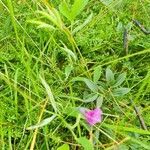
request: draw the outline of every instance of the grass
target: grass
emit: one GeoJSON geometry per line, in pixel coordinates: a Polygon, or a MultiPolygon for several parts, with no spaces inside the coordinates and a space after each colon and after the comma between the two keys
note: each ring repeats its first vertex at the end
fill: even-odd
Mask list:
{"type": "Polygon", "coordinates": [[[149,105],[150,93],[150,63],[149,59],[150,47],[150,36],[143,33],[138,26],[133,23],[131,19],[136,19],[143,24],[145,28],[149,29],[150,11],[150,5],[148,0],[143,1],[119,0],[114,1],[98,0],[81,1],[75,0],[75,4],[69,2],[60,4],[59,0],[52,2],[32,0],[0,0],[0,102],[0,149],[4,150],[8,149],[13,150],[25,150],[29,149],[46,150],[56,149],[61,150],[68,150],[83,149],[87,150],[98,149],[138,150],[150,149],[150,140],[149,136],[150,122],[150,109],[149,105]],[[93,109],[98,105],[104,112],[102,122],[90,128],[77,110],[77,108],[82,107],[93,109]],[[125,27],[128,31],[128,53],[123,47],[123,34],[125,27]],[[134,106],[139,109],[139,113],[143,120],[147,129],[143,129],[137,114],[135,113],[134,106]],[[117,81],[120,74],[119,86],[114,87],[117,81]],[[72,10],[67,10],[66,3],[72,10]]]}

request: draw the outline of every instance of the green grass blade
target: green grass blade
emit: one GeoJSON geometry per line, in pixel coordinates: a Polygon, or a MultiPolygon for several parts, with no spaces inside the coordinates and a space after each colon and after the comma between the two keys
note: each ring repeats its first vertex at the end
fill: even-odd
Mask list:
{"type": "Polygon", "coordinates": [[[48,124],[52,121],[53,121],[56,116],[57,115],[52,115],[52,116],[43,120],[39,123],[35,125],[33,125],[27,128],[27,130],[31,130],[39,128],[44,126],[48,124]]]}
{"type": "Polygon", "coordinates": [[[119,130],[117,131],[123,131],[137,133],[145,135],[150,135],[150,131],[140,129],[132,127],[128,127],[122,126],[117,125],[117,126],[104,123],[103,124],[102,126],[112,129],[116,130],[115,131],[119,130]]]}
{"type": "Polygon", "coordinates": [[[56,103],[54,97],[50,88],[46,81],[40,76],[40,79],[47,93],[48,97],[55,112],[57,112],[58,111],[56,103]]]}
{"type": "Polygon", "coordinates": [[[14,14],[13,5],[11,0],[7,0],[8,7],[10,14],[12,22],[16,36],[16,37],[17,42],[19,38],[18,35],[17,27],[14,14]]]}

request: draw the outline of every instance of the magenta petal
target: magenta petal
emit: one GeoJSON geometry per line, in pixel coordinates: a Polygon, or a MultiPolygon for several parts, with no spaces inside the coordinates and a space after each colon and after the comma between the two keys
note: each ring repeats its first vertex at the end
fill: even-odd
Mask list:
{"type": "Polygon", "coordinates": [[[93,110],[89,110],[85,112],[85,118],[87,122],[91,125],[95,125],[96,123],[101,122],[102,116],[101,118],[102,114],[102,110],[99,108],[97,108],[93,110]]]}

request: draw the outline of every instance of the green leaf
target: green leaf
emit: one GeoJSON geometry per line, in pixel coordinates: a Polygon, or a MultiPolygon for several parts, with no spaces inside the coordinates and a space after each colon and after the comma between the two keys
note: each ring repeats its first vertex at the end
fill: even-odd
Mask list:
{"type": "Polygon", "coordinates": [[[123,32],[124,29],[123,24],[122,22],[119,22],[116,28],[116,31],[119,32],[123,32]]]}
{"type": "Polygon", "coordinates": [[[112,71],[111,72],[110,68],[107,68],[106,71],[106,82],[107,80],[108,84],[112,84],[114,81],[114,75],[112,71]]]}
{"type": "Polygon", "coordinates": [[[103,92],[108,89],[108,85],[107,87],[106,83],[99,81],[98,82],[98,86],[100,91],[103,92]]]}
{"type": "Polygon", "coordinates": [[[69,145],[67,144],[63,144],[63,145],[57,148],[57,150],[70,150],[69,145]]]}
{"type": "Polygon", "coordinates": [[[113,1],[114,0],[100,0],[103,4],[107,6],[111,4],[113,1]]]}
{"type": "Polygon", "coordinates": [[[64,47],[61,47],[61,49],[65,51],[68,55],[70,57],[75,61],[77,60],[77,57],[74,52],[67,48],[67,46],[62,42],[60,43],[62,43],[64,47]]]}
{"type": "Polygon", "coordinates": [[[126,144],[123,144],[119,145],[113,148],[115,149],[116,148],[118,150],[129,150],[129,146],[125,145],[126,144]]]}
{"type": "Polygon", "coordinates": [[[100,96],[97,98],[96,105],[98,108],[102,106],[103,100],[103,98],[104,97],[100,96]]]}
{"type": "Polygon", "coordinates": [[[66,1],[64,1],[59,5],[59,9],[62,14],[69,20],[72,22],[73,21],[74,21],[77,16],[78,15],[79,15],[84,8],[88,2],[88,0],[75,0],[74,3],[70,9],[69,7],[69,3],[68,5],[66,1]]]}
{"type": "Polygon", "coordinates": [[[81,77],[77,77],[72,80],[73,81],[81,81],[85,82],[85,83],[89,88],[90,90],[94,92],[98,92],[98,85],[94,83],[94,82],[86,78],[81,77]]]}
{"type": "Polygon", "coordinates": [[[133,25],[134,25],[133,22],[129,22],[126,26],[126,28],[128,31],[132,29],[133,25]]]}
{"type": "Polygon", "coordinates": [[[35,125],[28,127],[27,130],[31,130],[42,127],[50,123],[56,116],[57,115],[52,115],[52,116],[43,120],[39,123],[35,125]]]}
{"type": "Polygon", "coordinates": [[[62,14],[69,20],[72,21],[71,13],[71,9],[69,9],[69,7],[67,3],[65,2],[67,1],[63,1],[59,6],[59,9],[62,14]]]}
{"type": "Polygon", "coordinates": [[[126,94],[130,91],[130,88],[116,88],[118,89],[114,89],[112,93],[114,94],[112,95],[117,97],[118,96],[122,96],[126,94]]]}
{"type": "Polygon", "coordinates": [[[78,109],[77,109],[73,107],[68,107],[64,109],[63,112],[65,114],[69,116],[76,117],[77,117],[79,113],[78,109]]]}
{"type": "Polygon", "coordinates": [[[65,73],[66,77],[65,80],[67,80],[70,74],[73,69],[73,66],[71,65],[67,65],[65,68],[65,73]]]}
{"type": "Polygon", "coordinates": [[[89,103],[87,102],[92,102],[96,100],[98,96],[98,94],[92,93],[93,94],[89,94],[84,97],[84,101],[82,102],[89,103]]]}
{"type": "Polygon", "coordinates": [[[77,58],[75,54],[69,49],[66,47],[63,48],[62,46],[61,49],[65,51],[68,55],[69,56],[71,56],[74,60],[75,62],[77,59],[77,58]]]}
{"type": "Polygon", "coordinates": [[[56,103],[53,96],[52,92],[49,86],[44,79],[40,76],[41,81],[43,85],[44,86],[47,93],[48,97],[55,112],[57,112],[57,108],[56,103]]]}
{"type": "Polygon", "coordinates": [[[121,74],[117,77],[116,82],[113,86],[114,87],[120,86],[125,80],[126,76],[126,73],[123,73],[121,74]]]}
{"type": "Polygon", "coordinates": [[[77,14],[78,16],[87,4],[88,2],[88,0],[75,0],[75,1],[72,7],[71,11],[72,21],[76,18],[77,14]]]}
{"type": "Polygon", "coordinates": [[[115,129],[113,130],[120,132],[118,131],[123,131],[121,132],[126,131],[136,133],[142,134],[145,135],[150,135],[150,131],[146,130],[144,130],[137,128],[122,126],[116,125],[112,125],[104,123],[103,122],[102,126],[107,127],[109,129],[115,129]]]}
{"type": "Polygon", "coordinates": [[[99,66],[94,69],[93,80],[96,84],[100,78],[102,69],[101,66],[99,66]]]}
{"type": "Polygon", "coordinates": [[[93,14],[90,14],[84,22],[80,25],[75,28],[72,32],[72,34],[74,34],[81,30],[82,29],[92,20],[93,14]]]}
{"type": "Polygon", "coordinates": [[[89,87],[90,90],[94,92],[98,92],[98,88],[97,84],[96,84],[92,81],[88,79],[85,78],[84,80],[85,84],[89,87]]]}
{"type": "Polygon", "coordinates": [[[131,140],[132,142],[137,144],[144,148],[146,150],[150,150],[150,143],[149,143],[145,141],[138,140],[134,138],[131,138],[131,140]]]}
{"type": "Polygon", "coordinates": [[[83,150],[94,150],[93,147],[92,143],[85,137],[81,137],[77,139],[78,143],[82,145],[81,146],[85,149],[83,150]]]}

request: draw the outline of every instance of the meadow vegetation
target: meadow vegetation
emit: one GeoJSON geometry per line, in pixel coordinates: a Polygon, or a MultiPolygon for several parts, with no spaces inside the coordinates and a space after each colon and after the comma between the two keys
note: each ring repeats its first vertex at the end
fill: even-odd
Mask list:
{"type": "Polygon", "coordinates": [[[143,31],[133,20],[137,20],[144,27],[146,31],[150,31],[150,4],[149,0],[67,0],[56,0],[52,1],[44,0],[0,0],[0,150],[7,150],[83,150],[150,150],[150,46],[150,34],[143,31]],[[96,124],[91,126],[85,119],[82,112],[88,109],[93,110],[98,107],[102,112],[101,120],[98,119],[96,124]]]}

